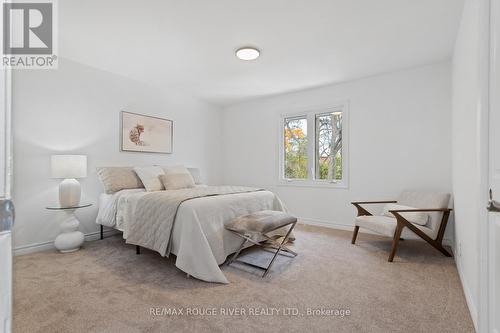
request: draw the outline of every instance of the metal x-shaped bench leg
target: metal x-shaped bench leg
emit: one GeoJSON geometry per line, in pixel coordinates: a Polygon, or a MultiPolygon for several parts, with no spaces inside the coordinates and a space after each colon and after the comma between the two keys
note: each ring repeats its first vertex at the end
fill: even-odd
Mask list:
{"type": "MultiPolygon", "coordinates": [[[[243,249],[247,242],[247,238],[246,240],[245,236],[242,244],[235,254],[234,254],[228,262],[227,265],[230,265],[238,256],[243,249]]],[[[242,236],[242,235],[236,233],[237,235],[242,236]]]]}
{"type": "Polygon", "coordinates": [[[266,276],[274,262],[278,254],[285,255],[280,251],[291,253],[294,258],[298,254],[290,249],[285,245],[288,239],[296,224],[296,222],[290,225],[291,226],[280,244],[274,240],[266,235],[261,235],[268,241],[272,242],[272,244],[267,246],[260,243],[254,240],[247,235],[241,234],[237,232],[231,231],[235,234],[242,238],[243,238],[243,243],[227,263],[228,266],[235,261],[248,242],[261,246],[265,250],[274,253],[274,255],[271,261],[267,267],[263,267],[248,263],[244,263],[246,264],[264,270],[262,277],[266,276]],[[270,251],[265,248],[271,248],[277,251],[270,251]]]}
{"type": "Polygon", "coordinates": [[[287,241],[292,230],[294,229],[296,223],[297,222],[293,223],[285,236],[283,240],[279,246],[270,263],[265,271],[262,276],[264,279],[268,273],[277,256],[282,249],[282,248],[287,241]]]}

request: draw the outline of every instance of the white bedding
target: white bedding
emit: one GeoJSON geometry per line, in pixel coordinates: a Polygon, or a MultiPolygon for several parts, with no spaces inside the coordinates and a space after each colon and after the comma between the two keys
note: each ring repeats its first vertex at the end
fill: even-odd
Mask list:
{"type": "Polygon", "coordinates": [[[102,193],[99,198],[99,207],[98,214],[96,219],[96,223],[105,226],[109,227],[113,227],[121,231],[124,231],[121,227],[117,225],[117,219],[118,203],[121,198],[126,199],[131,193],[145,192],[145,189],[130,189],[119,191],[113,194],[102,193]]]}
{"type": "MultiPolygon", "coordinates": [[[[225,260],[228,255],[236,251],[241,244],[241,239],[224,229],[224,223],[236,217],[261,210],[284,210],[282,203],[274,193],[267,191],[260,191],[256,192],[243,193],[205,197],[193,199],[183,202],[178,209],[172,232],[171,243],[171,252],[176,255],[176,266],[180,269],[196,278],[210,282],[229,283],[219,267],[225,260]]],[[[142,188],[132,190],[123,190],[111,195],[103,194],[99,200],[100,206],[96,223],[122,230],[125,240],[128,236],[128,224],[133,217],[136,206],[138,200],[147,193],[142,188]]]]}

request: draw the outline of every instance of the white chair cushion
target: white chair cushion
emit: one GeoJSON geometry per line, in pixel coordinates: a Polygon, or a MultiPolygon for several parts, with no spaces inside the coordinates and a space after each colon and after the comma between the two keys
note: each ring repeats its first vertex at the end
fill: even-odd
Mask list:
{"type": "MultiPolygon", "coordinates": [[[[410,222],[416,224],[424,226],[428,223],[429,219],[429,215],[424,212],[408,212],[404,213],[400,213],[400,215],[410,222]]],[[[396,217],[389,210],[398,210],[413,209],[417,209],[414,207],[400,205],[392,203],[388,203],[390,204],[386,204],[383,210],[383,215],[387,217],[396,217]]]]}
{"type": "MultiPolygon", "coordinates": [[[[397,200],[398,204],[421,208],[423,209],[428,208],[447,208],[450,200],[450,194],[446,193],[435,192],[429,191],[403,191],[397,200]]],[[[442,212],[429,212],[429,221],[426,226],[433,230],[433,239],[437,235],[443,214],[442,212]]]]}
{"type": "MultiPolygon", "coordinates": [[[[393,237],[396,228],[397,222],[396,218],[393,218],[385,216],[360,216],[355,218],[355,225],[362,228],[365,228],[379,234],[390,237],[393,237]]],[[[418,239],[420,238],[412,231],[406,227],[403,230],[401,237],[407,239],[418,239]]],[[[416,225],[414,226],[421,230],[431,238],[433,234],[433,230],[421,225],[416,225]]]]}

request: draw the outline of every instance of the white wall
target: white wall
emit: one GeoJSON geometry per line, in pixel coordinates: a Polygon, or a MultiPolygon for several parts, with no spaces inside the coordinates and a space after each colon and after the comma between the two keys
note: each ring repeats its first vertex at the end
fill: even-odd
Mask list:
{"type": "Polygon", "coordinates": [[[402,189],[433,189],[451,192],[451,128],[450,124],[451,106],[450,64],[446,62],[414,69],[376,76],[345,83],[258,100],[229,107],[224,110],[223,136],[224,140],[224,182],[228,184],[238,184],[262,186],[276,191],[291,211],[306,221],[326,225],[351,226],[356,210],[349,203],[354,200],[394,199],[402,189]],[[349,189],[291,187],[278,185],[278,116],[286,111],[338,102],[349,99],[350,105],[350,170],[349,189]]]}
{"type": "Polygon", "coordinates": [[[0,69],[0,124],[3,124],[0,127],[0,199],[5,198],[10,198],[10,157],[11,149],[10,147],[11,143],[10,119],[10,100],[8,97],[9,84],[10,84],[8,72],[4,70],[0,69]]]}
{"type": "Polygon", "coordinates": [[[480,173],[478,156],[479,150],[479,135],[478,130],[480,109],[479,104],[480,96],[479,65],[479,0],[466,0],[464,7],[463,14],[457,37],[453,56],[452,85],[452,139],[453,191],[455,202],[455,226],[456,260],[469,306],[473,319],[477,323],[478,291],[478,246],[479,196],[480,173]]]}
{"type": "MultiPolygon", "coordinates": [[[[5,190],[6,180],[6,174],[7,170],[6,167],[7,163],[6,146],[6,141],[7,135],[6,130],[7,126],[0,126],[0,198],[5,198],[6,196],[5,190]]],[[[0,99],[1,103],[0,108],[0,124],[5,124],[7,112],[6,107],[5,98],[6,71],[4,70],[0,70],[0,99]]]]}
{"type": "Polygon", "coordinates": [[[13,80],[14,183],[13,195],[17,216],[14,232],[14,247],[18,248],[32,244],[53,241],[59,232],[59,213],[45,210],[45,206],[58,202],[58,180],[50,179],[50,155],[56,153],[88,154],[88,177],[82,180],[82,201],[94,203],[93,207],[79,210],[77,214],[81,219],[81,231],[86,234],[99,230],[95,222],[97,198],[102,189],[96,175],[95,166],[170,164],[180,163],[201,168],[203,175],[209,183],[220,183],[219,165],[221,154],[221,114],[217,108],[189,97],[177,91],[158,91],[144,84],[113,74],[82,65],[62,58],[58,70],[36,70],[15,72],[13,80]],[[174,154],[131,153],[119,151],[119,113],[124,110],[172,119],[174,123],[174,154]]]}

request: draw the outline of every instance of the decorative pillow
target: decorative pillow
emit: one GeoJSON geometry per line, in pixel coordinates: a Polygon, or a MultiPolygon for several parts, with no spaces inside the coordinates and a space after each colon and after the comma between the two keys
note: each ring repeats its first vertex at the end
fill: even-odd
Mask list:
{"type": "Polygon", "coordinates": [[[165,174],[160,176],[160,179],[164,186],[166,190],[173,190],[187,188],[191,188],[195,187],[195,183],[193,178],[187,169],[183,166],[175,166],[173,167],[166,167],[162,170],[164,170],[165,174]]]}
{"type": "Polygon", "coordinates": [[[183,173],[188,172],[189,174],[189,170],[183,165],[175,165],[171,166],[160,166],[163,170],[165,174],[172,173],[183,173]]]}
{"type": "Polygon", "coordinates": [[[150,166],[146,167],[134,167],[134,170],[144,185],[147,191],[159,191],[165,188],[160,180],[160,176],[165,174],[164,173],[163,169],[157,166],[150,166]]]}
{"type": "Polygon", "coordinates": [[[103,185],[104,189],[107,194],[111,194],[124,189],[144,188],[144,186],[132,167],[97,167],[97,173],[100,180],[103,185]]]}
{"type": "Polygon", "coordinates": [[[195,183],[196,184],[198,185],[203,184],[201,177],[201,174],[199,169],[197,168],[187,168],[190,173],[192,176],[195,183]]]}
{"type": "MultiPolygon", "coordinates": [[[[424,212],[406,212],[404,213],[400,213],[400,215],[412,223],[420,225],[426,225],[429,219],[429,215],[424,212]]],[[[418,208],[390,203],[386,204],[383,210],[383,215],[389,217],[396,217],[389,211],[392,210],[415,209],[418,208]]]]}

